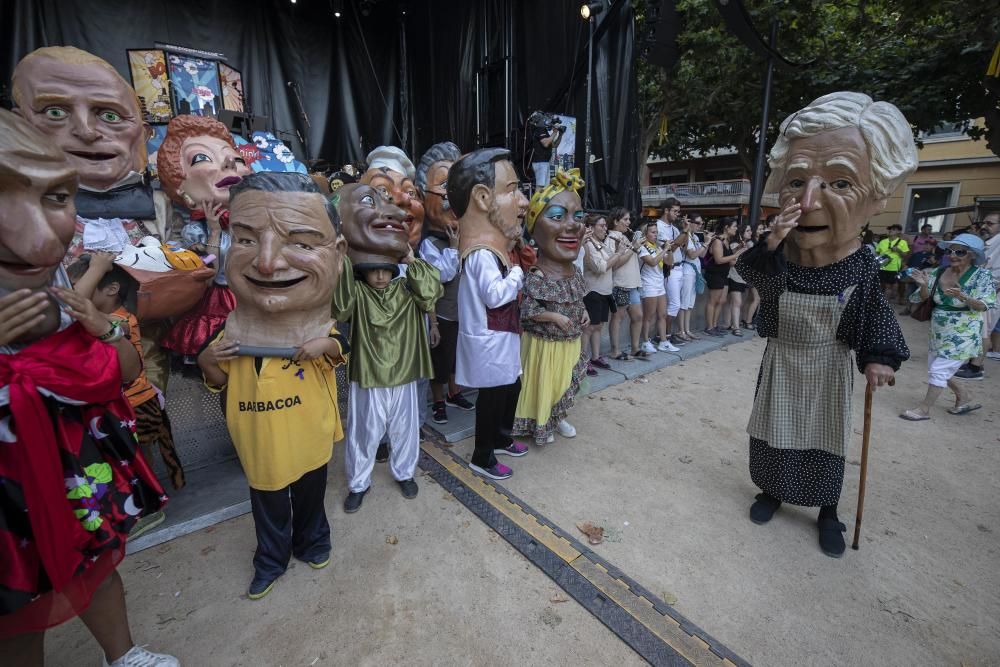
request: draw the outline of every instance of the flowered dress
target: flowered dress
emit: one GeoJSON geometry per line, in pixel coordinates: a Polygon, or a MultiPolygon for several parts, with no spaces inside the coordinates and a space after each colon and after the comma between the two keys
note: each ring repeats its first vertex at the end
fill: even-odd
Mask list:
{"type": "Polygon", "coordinates": [[[20,349],[0,348],[0,639],[28,632],[38,632],[76,616],[90,604],[91,596],[124,557],[127,534],[140,517],[160,510],[167,498],[137,446],[133,413],[122,393],[121,372],[114,348],[93,338],[76,323],[20,349]]]}
{"type": "Polygon", "coordinates": [[[544,444],[573,405],[586,371],[587,361],[581,354],[582,317],[585,310],[583,299],[586,289],[582,275],[577,269],[572,277],[564,279],[548,279],[536,268],[527,273],[522,291],[521,316],[522,337],[521,341],[522,387],[518,400],[512,432],[514,436],[532,436],[538,444],[544,444]],[[554,312],[566,316],[572,324],[570,331],[565,331],[552,322],[539,322],[533,318],[545,312],[554,312]]]}
{"type": "MultiPolygon", "coordinates": [[[[935,356],[951,360],[968,360],[982,355],[982,324],[984,313],[972,310],[958,299],[944,294],[936,285],[945,269],[938,269],[932,273],[928,281],[928,292],[933,295],[935,306],[932,314],[929,338],[929,352],[935,356]]],[[[965,294],[984,303],[987,309],[995,307],[997,300],[996,289],[991,272],[983,268],[972,266],[959,278],[959,284],[965,294]]],[[[911,301],[919,303],[919,290],[911,296],[911,301]]]]}

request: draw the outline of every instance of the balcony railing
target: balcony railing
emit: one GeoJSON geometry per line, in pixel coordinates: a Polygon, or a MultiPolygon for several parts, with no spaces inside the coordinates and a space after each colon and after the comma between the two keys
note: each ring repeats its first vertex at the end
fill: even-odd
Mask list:
{"type": "MultiPolygon", "coordinates": [[[[751,189],[750,181],[746,179],[735,180],[679,183],[643,187],[641,193],[643,206],[658,206],[669,197],[675,197],[682,206],[745,206],[749,204],[751,189]]],[[[777,208],[777,195],[772,193],[762,195],[762,207],[777,208]]]]}

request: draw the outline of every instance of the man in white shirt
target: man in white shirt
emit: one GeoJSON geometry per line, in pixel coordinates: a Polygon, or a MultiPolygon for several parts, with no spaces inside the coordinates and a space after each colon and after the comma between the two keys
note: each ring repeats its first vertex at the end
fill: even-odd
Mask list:
{"type": "Polygon", "coordinates": [[[660,342],[658,350],[675,352],[685,343],[671,333],[674,317],[678,315],[681,308],[681,295],[683,283],[683,272],[681,268],[685,253],[681,248],[684,244],[684,239],[679,239],[682,235],[676,224],[680,217],[681,209],[678,200],[672,197],[663,202],[660,218],[656,221],[658,243],[662,248],[667,244],[677,245],[677,249],[664,257],[664,268],[670,272],[664,279],[667,299],[666,328],[668,339],[660,342]]]}
{"type": "Polygon", "coordinates": [[[511,266],[510,253],[522,233],[522,220],[530,203],[520,190],[517,175],[506,149],[488,148],[472,152],[453,164],[449,172],[447,191],[450,204],[459,220],[462,273],[458,296],[458,317],[459,327],[456,356],[456,383],[479,390],[476,406],[475,446],[470,465],[473,471],[492,479],[503,480],[513,475],[511,469],[497,461],[496,455],[524,456],[528,447],[511,439],[510,434],[520,390],[520,324],[518,298],[525,277],[520,266],[511,266]]]}

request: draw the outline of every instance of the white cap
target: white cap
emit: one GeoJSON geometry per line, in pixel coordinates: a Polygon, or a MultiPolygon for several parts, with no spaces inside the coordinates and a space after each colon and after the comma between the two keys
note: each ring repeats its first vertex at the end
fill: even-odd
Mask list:
{"type": "Polygon", "coordinates": [[[386,168],[401,174],[412,180],[415,176],[415,168],[412,162],[407,156],[403,150],[394,146],[379,146],[370,152],[367,157],[368,168],[386,168]]]}

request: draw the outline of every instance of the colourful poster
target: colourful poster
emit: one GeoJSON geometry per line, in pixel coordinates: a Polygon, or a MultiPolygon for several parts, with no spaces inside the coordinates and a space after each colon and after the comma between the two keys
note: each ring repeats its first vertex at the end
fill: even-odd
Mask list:
{"type": "Polygon", "coordinates": [[[221,93],[218,68],[215,61],[169,53],[167,59],[169,76],[174,91],[175,113],[205,116],[217,116],[221,106],[221,93]]]}
{"type": "Polygon", "coordinates": [[[152,127],[152,135],[146,144],[148,159],[148,163],[150,172],[153,177],[157,177],[157,160],[158,150],[165,137],[167,128],[165,125],[156,125],[152,127]]]}
{"type": "Polygon", "coordinates": [[[225,110],[236,112],[243,112],[245,109],[245,95],[241,72],[223,63],[219,63],[219,75],[222,91],[222,103],[225,110]]]}
{"type": "Polygon", "coordinates": [[[164,52],[160,50],[142,49],[138,50],[127,50],[132,85],[139,99],[144,122],[151,124],[168,123],[172,115],[169,92],[166,61],[164,52]]]}

